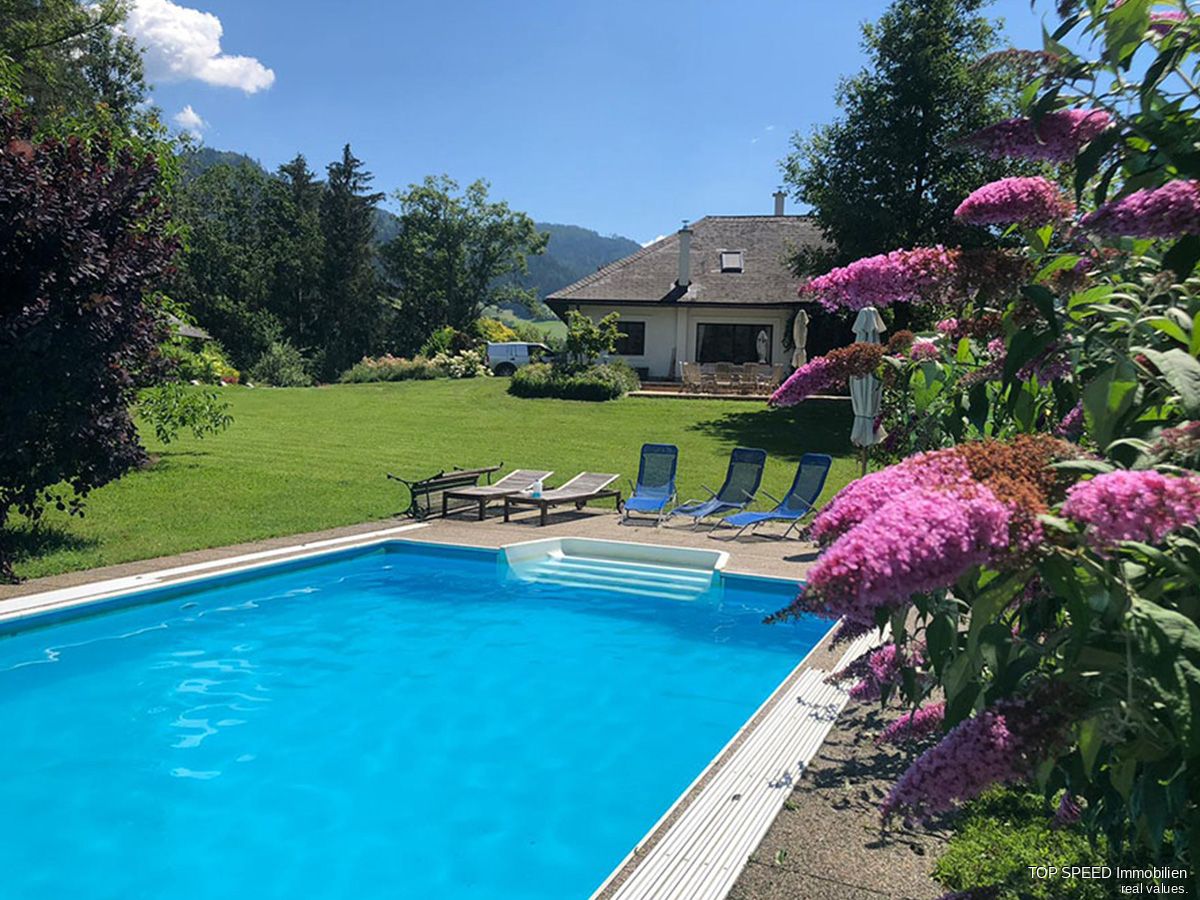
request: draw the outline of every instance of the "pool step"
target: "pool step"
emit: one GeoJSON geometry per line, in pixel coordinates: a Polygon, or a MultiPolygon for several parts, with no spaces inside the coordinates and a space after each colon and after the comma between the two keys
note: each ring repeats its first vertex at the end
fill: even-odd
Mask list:
{"type": "Polygon", "coordinates": [[[536,561],[527,562],[514,571],[517,577],[527,581],[571,587],[588,587],[629,595],[681,601],[694,600],[707,593],[713,585],[713,573],[695,570],[612,559],[591,559],[584,557],[552,555],[536,561]]]}

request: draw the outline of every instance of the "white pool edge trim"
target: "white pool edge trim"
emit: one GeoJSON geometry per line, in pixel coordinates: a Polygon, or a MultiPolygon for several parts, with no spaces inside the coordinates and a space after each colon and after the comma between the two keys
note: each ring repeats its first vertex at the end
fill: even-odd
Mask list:
{"type": "Polygon", "coordinates": [[[697,548],[595,538],[571,537],[567,536],[533,539],[503,545],[500,550],[510,565],[555,554],[584,557],[601,561],[612,560],[715,573],[723,572],[729,561],[729,552],[711,548],[697,548]]]}
{"type": "Polygon", "coordinates": [[[386,543],[396,535],[427,527],[424,523],[414,523],[376,531],[300,543],[187,565],[166,567],[131,576],[124,576],[0,600],[0,624],[57,611],[79,607],[103,600],[112,600],[148,589],[187,584],[217,575],[252,571],[284,561],[300,560],[321,555],[335,549],[344,549],[386,543]]]}
{"type": "MultiPolygon", "coordinates": [[[[820,640],[751,716],[616,867],[590,898],[595,900],[723,900],[790,795],[794,785],[818,751],[848,699],[848,692],[840,686],[823,684],[828,671],[809,665],[812,656],[827,643],[832,631],[820,640]],[[737,775],[749,780],[753,796],[742,795],[735,808],[720,798],[737,775]],[[832,713],[824,720],[813,723],[800,721],[822,705],[832,713]],[[765,735],[770,745],[763,749],[753,742],[754,735],[765,735]],[[771,779],[787,781],[787,787],[772,786],[771,779]],[[732,776],[722,781],[722,772],[732,776]],[[796,703],[785,702],[793,695],[796,703]]],[[[831,671],[836,671],[881,639],[874,633],[853,640],[831,671]]]]}

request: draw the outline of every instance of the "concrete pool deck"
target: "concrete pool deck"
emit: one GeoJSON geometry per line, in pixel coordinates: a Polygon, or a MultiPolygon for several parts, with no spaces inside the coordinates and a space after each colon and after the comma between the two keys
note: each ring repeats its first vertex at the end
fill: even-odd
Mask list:
{"type": "MultiPolygon", "coordinates": [[[[757,900],[788,898],[937,897],[943,892],[928,878],[935,836],[881,836],[874,807],[863,798],[880,790],[865,759],[879,757],[870,740],[861,740],[861,709],[839,717],[845,693],[822,684],[823,673],[833,669],[846,648],[831,649],[826,643],[817,648],[638,846],[597,897],[625,900],[699,896],[672,886],[682,867],[722,869],[720,878],[708,877],[704,896],[757,900]],[[722,824],[730,816],[713,797],[722,790],[748,808],[757,802],[756,813],[728,834],[722,824]]],[[[235,566],[276,562],[375,540],[399,539],[494,548],[538,538],[567,536],[721,550],[731,555],[725,572],[800,580],[816,555],[810,544],[754,536],[732,541],[732,528],[714,538],[679,524],[657,528],[647,521],[621,525],[610,509],[557,510],[546,527],[537,527],[537,513],[521,514],[505,525],[496,514],[479,523],[471,514],[416,525],[406,519],[393,519],[37,579],[15,586],[0,586],[0,618],[48,598],[51,606],[88,596],[89,587],[105,581],[122,591],[214,574],[235,566]]],[[[768,525],[762,530],[768,535],[783,527],[768,525]]]]}

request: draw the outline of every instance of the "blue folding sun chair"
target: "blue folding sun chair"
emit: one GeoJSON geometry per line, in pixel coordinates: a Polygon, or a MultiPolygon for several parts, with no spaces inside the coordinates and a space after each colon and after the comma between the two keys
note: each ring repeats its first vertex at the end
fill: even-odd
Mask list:
{"type": "Polygon", "coordinates": [[[741,447],[733,449],[724,483],[718,492],[704,486],[711,496],[709,500],[691,500],[673,509],[668,516],[681,516],[693,518],[693,527],[698,527],[705,518],[732,511],[743,510],[753,499],[760,485],[767,457],[766,450],[741,447]]]}
{"type": "Polygon", "coordinates": [[[722,519],[718,524],[725,524],[739,528],[735,540],[748,529],[753,529],[766,521],[786,521],[790,523],[779,539],[784,539],[802,520],[812,510],[823,489],[833,459],[827,454],[805,453],[802,457],[791,487],[783,500],[779,500],[764,490],[764,494],[777,504],[773,510],[740,512],[722,519]]]}
{"type": "Polygon", "coordinates": [[[659,444],[643,444],[636,485],[631,483],[631,496],[624,502],[622,522],[627,521],[631,512],[653,515],[657,523],[661,523],[668,505],[676,500],[676,475],[679,451],[675,445],[659,444]]]}

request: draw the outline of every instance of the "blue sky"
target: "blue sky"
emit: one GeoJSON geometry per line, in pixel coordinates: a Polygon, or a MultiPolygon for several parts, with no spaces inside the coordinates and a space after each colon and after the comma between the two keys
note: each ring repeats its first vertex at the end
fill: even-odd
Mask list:
{"type": "MultiPolygon", "coordinates": [[[[169,117],[197,129],[208,146],[245,152],[272,168],[300,151],[321,171],[348,140],[388,193],[428,174],[445,172],[464,183],[480,176],[492,182],[492,194],[544,221],[567,222],[646,241],[704,214],[768,213],[790,134],[832,119],[835,80],[860,68],[859,26],[887,8],[883,0],[698,2],[609,0],[603,3],[454,0],[426,3],[373,0],[137,0],[129,28],[145,44],[155,101],[169,117]]],[[[1000,0],[991,8],[1017,46],[1037,46],[1045,4],[1031,12],[1027,0],[1000,0]]]]}

